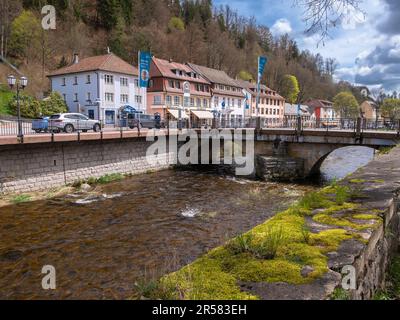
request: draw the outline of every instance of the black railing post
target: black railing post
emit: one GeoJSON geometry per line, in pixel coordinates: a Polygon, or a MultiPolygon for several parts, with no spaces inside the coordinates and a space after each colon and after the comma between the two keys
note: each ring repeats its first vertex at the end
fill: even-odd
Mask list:
{"type": "Polygon", "coordinates": [[[362,119],[359,116],[357,119],[356,126],[356,135],[359,136],[361,135],[362,119]]]}

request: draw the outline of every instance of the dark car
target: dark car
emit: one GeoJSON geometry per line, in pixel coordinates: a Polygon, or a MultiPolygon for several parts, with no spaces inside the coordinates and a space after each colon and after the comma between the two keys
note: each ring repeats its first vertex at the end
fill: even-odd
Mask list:
{"type": "Polygon", "coordinates": [[[128,126],[130,129],[139,128],[143,128],[154,129],[152,128],[160,129],[162,126],[161,119],[159,116],[155,115],[153,116],[140,113],[133,113],[128,115],[128,126]]]}

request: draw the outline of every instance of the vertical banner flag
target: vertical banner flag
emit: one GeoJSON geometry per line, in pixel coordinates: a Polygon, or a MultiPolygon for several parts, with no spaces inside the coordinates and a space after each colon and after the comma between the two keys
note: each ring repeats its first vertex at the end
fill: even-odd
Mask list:
{"type": "Polygon", "coordinates": [[[261,56],[259,56],[258,61],[258,70],[257,89],[257,97],[256,101],[257,111],[257,116],[259,116],[259,111],[260,93],[260,88],[262,76],[264,72],[266,63],[267,63],[267,57],[261,56]]]}
{"type": "Polygon", "coordinates": [[[143,88],[147,88],[150,77],[150,71],[151,57],[152,59],[150,52],[139,52],[139,67],[140,83],[140,87],[143,88]]]}
{"type": "Polygon", "coordinates": [[[260,84],[265,68],[265,66],[267,62],[267,58],[263,56],[260,56],[258,60],[258,92],[260,89],[260,84]]]}

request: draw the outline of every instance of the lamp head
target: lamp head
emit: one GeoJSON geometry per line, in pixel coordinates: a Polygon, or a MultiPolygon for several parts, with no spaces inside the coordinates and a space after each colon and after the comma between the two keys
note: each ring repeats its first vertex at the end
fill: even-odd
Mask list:
{"type": "Polygon", "coordinates": [[[9,75],[7,79],[8,81],[8,85],[11,87],[9,88],[13,88],[16,84],[16,80],[15,76],[11,75],[9,75]]]}

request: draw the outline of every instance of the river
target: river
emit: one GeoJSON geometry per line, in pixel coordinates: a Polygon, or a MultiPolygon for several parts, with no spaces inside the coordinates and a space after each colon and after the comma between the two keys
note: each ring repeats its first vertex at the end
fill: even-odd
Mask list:
{"type": "MultiPolygon", "coordinates": [[[[65,197],[26,203],[0,208],[0,299],[125,299],[130,297],[135,289],[135,282],[155,278],[160,275],[177,269],[236,235],[248,230],[288,207],[305,193],[316,189],[318,185],[274,183],[246,180],[206,170],[172,170],[137,176],[98,187],[92,194],[84,193],[71,194],[65,197]],[[43,291],[41,283],[44,276],[41,272],[44,265],[53,265],[56,271],[56,290],[43,291]]],[[[354,160],[360,163],[359,154],[354,153],[354,160]]],[[[335,166],[339,161],[336,154],[337,161],[327,159],[335,166]]]]}

